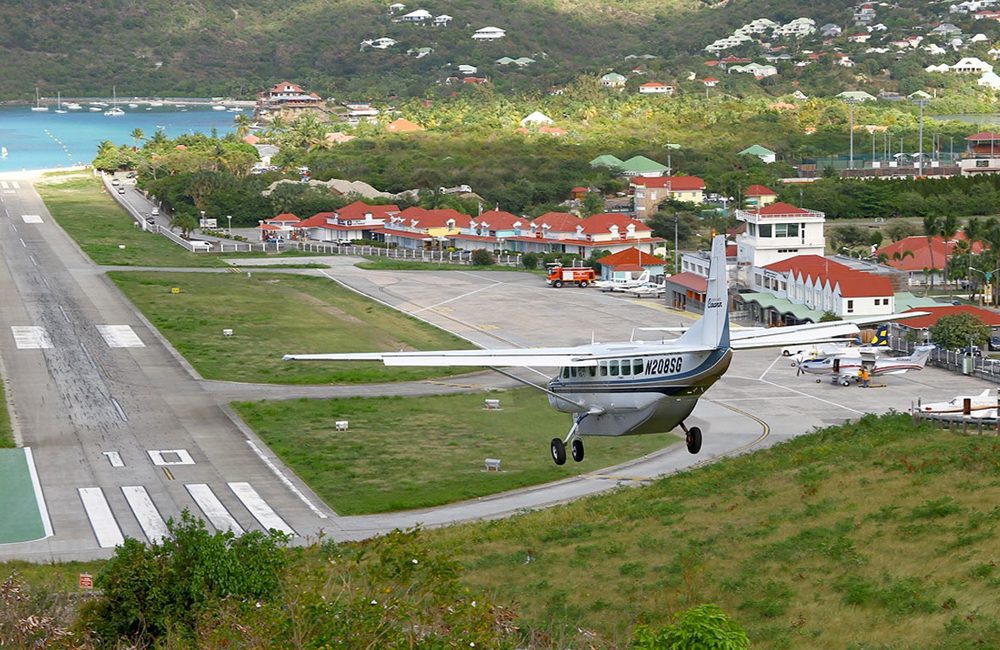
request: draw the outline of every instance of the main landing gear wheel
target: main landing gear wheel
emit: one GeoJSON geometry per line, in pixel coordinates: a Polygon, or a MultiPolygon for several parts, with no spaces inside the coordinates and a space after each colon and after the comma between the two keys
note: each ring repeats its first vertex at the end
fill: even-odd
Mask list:
{"type": "Polygon", "coordinates": [[[689,453],[696,454],[700,451],[702,444],[702,434],[699,427],[692,427],[686,431],[686,443],[689,453]]]}
{"type": "MultiPolygon", "coordinates": [[[[551,455],[556,465],[563,465],[566,461],[566,450],[565,445],[560,438],[554,438],[551,440],[550,447],[551,455]]],[[[582,451],[581,453],[581,459],[582,457],[582,451]]]]}
{"type": "Polygon", "coordinates": [[[577,438],[572,441],[571,447],[571,451],[572,457],[575,462],[581,462],[584,458],[584,446],[583,441],[577,438]]]}

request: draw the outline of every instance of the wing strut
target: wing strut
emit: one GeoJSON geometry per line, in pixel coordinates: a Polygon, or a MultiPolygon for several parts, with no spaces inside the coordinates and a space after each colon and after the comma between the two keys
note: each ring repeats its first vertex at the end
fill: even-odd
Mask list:
{"type": "Polygon", "coordinates": [[[518,382],[538,390],[548,395],[568,403],[580,409],[587,409],[586,404],[575,401],[528,380],[518,377],[511,373],[494,366],[489,366],[490,369],[500,374],[518,382]]]}

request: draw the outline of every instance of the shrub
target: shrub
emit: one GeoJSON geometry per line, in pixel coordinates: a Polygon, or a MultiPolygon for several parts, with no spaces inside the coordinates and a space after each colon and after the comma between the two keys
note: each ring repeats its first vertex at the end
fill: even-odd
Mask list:
{"type": "Polygon", "coordinates": [[[539,256],[534,253],[527,253],[522,256],[521,261],[523,267],[529,269],[536,269],[538,266],[539,256]]]}
{"type": "Polygon", "coordinates": [[[495,264],[495,260],[492,253],[484,249],[477,249],[472,252],[471,257],[471,263],[475,266],[489,266],[495,264]]]}
{"type": "Polygon", "coordinates": [[[745,631],[735,622],[729,619],[719,607],[713,604],[706,604],[688,610],[682,613],[676,623],[667,626],[655,632],[644,626],[637,627],[633,639],[632,648],[636,650],[687,650],[693,648],[701,648],[715,650],[747,650],[750,646],[749,639],[745,631]]]}
{"type": "Polygon", "coordinates": [[[92,631],[104,647],[115,647],[123,641],[140,646],[150,646],[168,635],[192,636],[200,617],[219,606],[223,599],[249,609],[278,592],[285,559],[283,548],[287,539],[279,533],[265,534],[255,531],[237,537],[231,532],[209,533],[203,521],[192,516],[185,509],[179,522],[168,521],[169,537],[148,547],[135,539],[126,539],[96,578],[95,584],[101,595],[84,605],[78,622],[84,629],[92,631]]]}

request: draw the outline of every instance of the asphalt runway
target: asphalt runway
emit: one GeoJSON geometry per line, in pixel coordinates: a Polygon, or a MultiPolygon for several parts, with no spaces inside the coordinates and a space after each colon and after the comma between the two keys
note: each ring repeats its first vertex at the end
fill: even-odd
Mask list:
{"type": "MultiPolygon", "coordinates": [[[[505,516],[625,485],[639,485],[661,475],[770,444],[871,411],[906,410],[916,398],[936,401],[963,392],[980,393],[987,383],[933,369],[887,378],[887,388],[842,388],[803,377],[773,350],[739,352],[728,373],[702,399],[688,423],[700,426],[706,436],[701,454],[692,457],[680,444],[624,465],[549,484],[427,510],[358,517],[339,517],[279,462],[225,406],[231,400],[390,394],[421,395],[511,386],[509,379],[490,373],[433,381],[373,386],[265,386],[202,380],[131,305],[53,221],[30,184],[0,181],[0,305],[0,357],[19,444],[30,447],[53,534],[41,540],[0,545],[0,559],[56,560],[107,557],[124,535],[153,540],[163,533],[164,521],[187,508],[217,528],[238,531],[288,527],[302,543],[322,533],[334,539],[355,539],[419,524],[427,526],[505,516]]],[[[662,302],[570,287],[551,289],[538,276],[516,272],[454,271],[387,272],[358,270],[350,257],[332,257],[329,269],[295,271],[325,277],[486,347],[550,346],[660,337],[639,328],[687,325],[692,316],[668,309],[662,302]]],[[[548,456],[548,438],[565,435],[570,423],[567,416],[566,430],[540,432],[537,450],[548,456]]]]}

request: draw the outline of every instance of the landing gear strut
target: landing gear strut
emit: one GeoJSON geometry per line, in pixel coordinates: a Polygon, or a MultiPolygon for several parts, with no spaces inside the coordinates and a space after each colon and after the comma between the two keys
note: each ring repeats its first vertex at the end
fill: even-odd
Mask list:
{"type": "Polygon", "coordinates": [[[553,438],[550,443],[550,450],[552,458],[556,465],[563,465],[566,461],[566,444],[570,443],[572,459],[576,462],[581,462],[584,458],[584,442],[575,436],[580,422],[584,416],[574,417],[574,423],[565,439],[553,438]]]}
{"type": "Polygon", "coordinates": [[[700,428],[696,427],[689,428],[682,422],[680,425],[685,434],[686,446],[690,454],[698,454],[702,445],[702,434],[700,428]]]}

